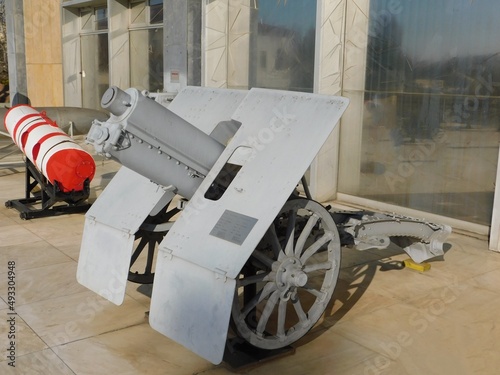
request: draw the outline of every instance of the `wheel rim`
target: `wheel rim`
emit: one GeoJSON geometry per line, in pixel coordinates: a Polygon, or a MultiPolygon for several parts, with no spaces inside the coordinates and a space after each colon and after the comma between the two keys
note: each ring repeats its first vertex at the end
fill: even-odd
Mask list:
{"type": "Polygon", "coordinates": [[[237,282],[237,289],[232,308],[232,320],[236,333],[254,346],[266,349],[277,349],[291,344],[306,334],[316,323],[324,312],[334,290],[338,277],[340,262],[340,243],[336,225],[328,211],[318,203],[307,199],[295,199],[287,202],[246,264],[237,282]]]}

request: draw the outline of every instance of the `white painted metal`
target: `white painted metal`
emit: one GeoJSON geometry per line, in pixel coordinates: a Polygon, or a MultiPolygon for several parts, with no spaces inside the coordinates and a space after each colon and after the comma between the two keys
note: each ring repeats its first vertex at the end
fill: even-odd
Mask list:
{"type": "Polygon", "coordinates": [[[89,210],[86,215],[77,273],[78,282],[101,296],[118,305],[123,302],[134,241],[134,235],[149,214],[157,205],[161,201],[168,202],[175,194],[125,167],[122,167],[89,210]]]}
{"type": "MultiPolygon", "coordinates": [[[[78,267],[78,282],[116,304],[121,304],[124,297],[131,255],[133,250],[134,234],[148,215],[162,208],[174,194],[170,192],[166,193],[160,187],[141,175],[123,166],[88,212],[86,218],[78,267]],[[164,201],[163,206],[157,202],[164,201]]],[[[248,92],[243,91],[215,89],[196,87],[188,87],[176,96],[168,109],[187,120],[207,134],[213,131],[218,123],[229,119],[248,92]]]]}
{"type": "Polygon", "coordinates": [[[208,134],[212,133],[218,123],[222,121],[229,120],[237,108],[248,93],[248,90],[233,90],[212,88],[200,87],[187,87],[179,93],[168,107],[169,110],[173,112],[205,133],[208,134]]]}
{"type": "Polygon", "coordinates": [[[492,220],[491,225],[489,243],[489,249],[495,251],[500,252],[500,149],[499,152],[499,162],[498,162],[496,179],[494,199],[493,208],[492,220]]]}
{"type": "Polygon", "coordinates": [[[161,244],[157,261],[156,275],[164,275],[182,264],[183,285],[168,283],[172,278],[158,279],[154,283],[150,316],[154,328],[214,363],[221,362],[225,341],[225,335],[210,337],[210,353],[206,352],[206,341],[193,340],[193,331],[199,337],[213,334],[214,327],[226,327],[233,298],[224,299],[219,296],[220,291],[212,287],[217,279],[227,280],[223,290],[227,293],[234,285],[234,280],[321,147],[347,107],[348,100],[344,98],[293,92],[258,89],[251,89],[231,118],[241,123],[241,127],[215,164],[161,244]],[[238,147],[252,147],[252,154],[246,161],[222,197],[215,201],[203,197],[215,178],[238,147]],[[205,301],[218,301],[217,305],[209,302],[209,308],[217,308],[217,313],[210,313],[208,319],[205,301]],[[190,293],[169,291],[180,286],[188,289],[190,293]],[[179,315],[179,306],[185,311],[193,311],[183,316],[179,315]],[[172,323],[172,316],[179,316],[181,320],[172,323]],[[182,331],[175,328],[178,324],[188,328],[182,331]],[[206,293],[207,297],[200,300],[196,297],[206,293]]]}
{"type": "Polygon", "coordinates": [[[214,363],[220,363],[224,353],[225,344],[231,310],[226,308],[232,304],[235,287],[235,280],[229,279],[177,257],[172,258],[168,252],[159,251],[157,259],[163,266],[156,268],[154,284],[155,294],[151,301],[149,324],[156,330],[192,350],[202,357],[214,363]]]}
{"type": "Polygon", "coordinates": [[[337,281],[340,269],[341,245],[336,225],[330,213],[320,203],[301,198],[287,201],[274,221],[264,240],[270,243],[270,247],[260,247],[253,252],[249,261],[253,266],[237,279],[238,294],[235,298],[232,309],[232,317],[237,334],[256,347],[267,349],[282,348],[295,342],[305,335],[320,319],[329,303],[337,281]],[[277,233],[287,233],[288,237],[279,238],[277,233]],[[295,228],[301,228],[300,234],[295,232],[295,228]]]}
{"type": "Polygon", "coordinates": [[[31,130],[25,144],[24,152],[29,159],[34,161],[37,159],[34,154],[37,143],[39,148],[36,152],[43,155],[52,147],[61,142],[65,142],[69,140],[68,135],[58,128],[50,125],[41,125],[31,130]],[[43,140],[41,139],[45,136],[50,136],[50,138],[43,140]]]}
{"type": "Polygon", "coordinates": [[[308,167],[326,138],[333,129],[347,105],[348,100],[344,98],[302,93],[259,89],[252,89],[232,118],[241,122],[242,126],[220,157],[162,243],[161,248],[172,250],[174,255],[209,269],[227,273],[228,277],[235,278],[248,258],[308,167]],[[253,148],[253,154],[240,171],[223,197],[216,202],[204,198],[205,193],[219,172],[236,149],[242,145],[253,148]],[[255,226],[241,248],[234,242],[223,240],[210,234],[223,215],[228,210],[257,220],[255,226]]]}

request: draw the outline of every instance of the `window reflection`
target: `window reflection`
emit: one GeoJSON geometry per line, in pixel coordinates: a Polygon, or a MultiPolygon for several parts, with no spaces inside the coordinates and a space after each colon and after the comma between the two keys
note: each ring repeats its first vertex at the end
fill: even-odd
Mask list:
{"type": "Polygon", "coordinates": [[[109,70],[108,47],[108,37],[105,32],[100,34],[82,35],[81,39],[82,57],[82,87],[83,107],[90,108],[101,109],[100,105],[101,97],[109,86],[109,70]]]}
{"type": "Polygon", "coordinates": [[[202,47],[201,43],[202,39],[202,2],[198,0],[189,0],[187,5],[188,11],[187,18],[188,22],[187,31],[187,47],[188,69],[188,85],[199,86],[201,85],[201,54],[202,47]]]}
{"type": "Polygon", "coordinates": [[[313,92],[316,15],[317,0],[309,0],[279,1],[273,0],[261,0],[256,3],[256,10],[253,15],[251,36],[250,59],[250,74],[249,81],[251,87],[259,87],[283,89],[309,92],[313,92]]]}
{"type": "Polygon", "coordinates": [[[153,24],[163,23],[163,0],[150,0],[150,23],[153,24]]]}
{"type": "Polygon", "coordinates": [[[500,97],[500,47],[497,40],[500,30],[496,15],[500,13],[500,2],[489,0],[482,1],[448,0],[437,2],[429,0],[399,2],[402,6],[394,8],[389,0],[371,0],[365,93],[361,173],[358,195],[381,201],[439,214],[481,224],[490,225],[498,152],[500,97]]]}
{"type": "Polygon", "coordinates": [[[105,6],[95,8],[80,8],[81,26],[81,64],[82,90],[82,103],[85,108],[101,109],[100,103],[101,97],[109,86],[109,61],[108,36],[107,32],[108,28],[108,10],[105,6]]]}
{"type": "Polygon", "coordinates": [[[131,86],[143,90],[147,90],[153,92],[162,91],[163,87],[163,28],[155,28],[153,29],[130,30],[131,86]]]}
{"type": "Polygon", "coordinates": [[[163,0],[150,0],[130,4],[130,17],[131,21],[130,30],[130,72],[131,86],[143,90],[154,92],[163,91],[163,0]],[[149,22],[145,15],[149,14],[149,22]]]}
{"type": "Polygon", "coordinates": [[[96,30],[104,30],[108,29],[108,23],[107,8],[97,8],[95,12],[96,24],[96,30]]]}

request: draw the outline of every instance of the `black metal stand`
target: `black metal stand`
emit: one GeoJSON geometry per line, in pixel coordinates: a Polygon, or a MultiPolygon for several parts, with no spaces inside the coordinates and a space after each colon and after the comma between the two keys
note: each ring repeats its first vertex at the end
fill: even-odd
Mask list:
{"type": "Polygon", "coordinates": [[[25,198],[6,201],[5,206],[9,208],[16,208],[20,213],[20,217],[26,220],[43,217],[86,212],[91,205],[86,201],[90,194],[90,181],[85,181],[83,190],[66,193],[60,191],[57,185],[52,185],[37,169],[30,160],[26,158],[25,161],[26,168],[25,181],[25,198]]]}
{"type": "Polygon", "coordinates": [[[244,371],[262,364],[266,362],[286,356],[293,355],[295,352],[295,348],[291,346],[286,346],[282,348],[271,350],[260,349],[251,345],[243,339],[238,337],[234,337],[226,341],[226,347],[223,358],[224,363],[230,370],[235,372],[244,371]]]}

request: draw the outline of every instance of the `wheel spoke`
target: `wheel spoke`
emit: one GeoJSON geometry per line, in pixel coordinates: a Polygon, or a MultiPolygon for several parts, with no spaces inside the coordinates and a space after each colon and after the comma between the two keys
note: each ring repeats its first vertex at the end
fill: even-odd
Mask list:
{"type": "Polygon", "coordinates": [[[258,304],[272,293],[278,289],[274,283],[267,283],[262,290],[247,303],[241,312],[242,317],[246,317],[258,304]]]}
{"type": "Polygon", "coordinates": [[[284,252],[284,254],[280,252],[280,256],[278,259],[282,258],[284,255],[291,256],[294,254],[293,247],[294,249],[294,236],[295,232],[296,216],[297,212],[294,210],[290,210],[289,213],[287,229],[286,236],[286,246],[284,252]]]}
{"type": "Polygon", "coordinates": [[[248,276],[247,276],[241,279],[237,280],[237,285],[238,287],[242,287],[246,286],[260,282],[266,281],[270,281],[270,272],[264,272],[256,275],[248,276]]]}
{"type": "Polygon", "coordinates": [[[329,232],[325,232],[319,239],[310,246],[307,249],[302,255],[300,258],[300,262],[304,263],[313,255],[324,245],[331,240],[332,240],[332,234],[329,232]]]}
{"type": "Polygon", "coordinates": [[[236,334],[258,348],[267,349],[277,349],[292,344],[306,334],[321,317],[332,294],[338,277],[341,247],[336,224],[327,209],[318,203],[308,199],[298,198],[287,201],[243,268],[241,278],[237,280],[237,293],[241,293],[234,298],[232,317],[236,334]]]}
{"type": "MultiPolygon", "coordinates": [[[[139,229],[135,234],[134,241],[137,245],[131,258],[128,276],[128,280],[135,283],[144,284],[152,284],[154,279],[153,266],[157,246],[162,240],[172,225],[168,220],[179,211],[177,208],[168,211],[169,202],[157,213],[153,216],[148,216],[141,225],[139,229]],[[139,271],[132,268],[139,258],[145,261],[145,266],[139,271]],[[142,254],[146,249],[147,245],[147,253],[142,254]]],[[[139,268],[136,264],[135,268],[139,268]]]]}
{"type": "Polygon", "coordinates": [[[153,265],[154,255],[156,244],[156,240],[150,240],[149,243],[147,259],[147,262],[145,270],[145,274],[151,274],[151,272],[153,265]]]}
{"type": "Polygon", "coordinates": [[[295,248],[295,256],[299,258],[301,254],[306,241],[311,233],[312,229],[316,224],[319,218],[318,214],[313,213],[309,218],[297,241],[295,248]]]}
{"type": "Polygon", "coordinates": [[[314,288],[308,284],[306,284],[303,288],[303,289],[316,297],[321,300],[322,300],[325,298],[326,294],[325,292],[318,290],[314,288]]]}
{"type": "Polygon", "coordinates": [[[252,254],[253,258],[254,257],[270,269],[272,269],[272,266],[275,261],[267,256],[262,252],[257,250],[255,250],[252,254]]]}
{"type": "Polygon", "coordinates": [[[307,265],[304,267],[303,271],[306,273],[308,273],[321,270],[328,270],[333,268],[334,266],[333,262],[321,262],[323,263],[318,263],[307,265]]]}
{"type": "Polygon", "coordinates": [[[295,293],[291,300],[295,311],[299,319],[299,321],[302,325],[306,325],[309,321],[307,315],[304,311],[298,295],[299,294],[295,292],[295,293]]]}
{"type": "Polygon", "coordinates": [[[279,303],[278,312],[277,332],[276,334],[278,338],[282,338],[285,337],[286,332],[285,331],[286,315],[287,309],[287,300],[283,299],[281,299],[279,303]]]}
{"type": "Polygon", "coordinates": [[[279,299],[280,295],[280,291],[276,289],[268,300],[263,310],[261,315],[256,329],[257,333],[262,334],[263,334],[268,322],[270,316],[279,299]]]}
{"type": "Polygon", "coordinates": [[[282,250],[282,248],[277,235],[275,226],[273,225],[272,224],[266,233],[266,238],[270,243],[275,259],[279,259],[278,258],[279,255],[282,250]]]}

